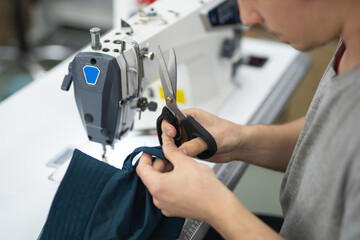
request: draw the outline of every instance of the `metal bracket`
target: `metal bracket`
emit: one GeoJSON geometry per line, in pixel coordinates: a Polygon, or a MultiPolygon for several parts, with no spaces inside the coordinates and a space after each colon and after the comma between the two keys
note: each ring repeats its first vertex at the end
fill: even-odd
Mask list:
{"type": "Polygon", "coordinates": [[[144,77],[144,73],[142,59],[139,44],[135,41],[134,40],[127,37],[123,37],[125,38],[122,38],[122,50],[123,52],[126,48],[126,45],[124,44],[130,44],[135,52],[137,73],[138,78],[137,82],[138,82],[137,86],[136,95],[132,97],[138,98],[140,96],[141,90],[141,84],[142,80],[144,77]]]}

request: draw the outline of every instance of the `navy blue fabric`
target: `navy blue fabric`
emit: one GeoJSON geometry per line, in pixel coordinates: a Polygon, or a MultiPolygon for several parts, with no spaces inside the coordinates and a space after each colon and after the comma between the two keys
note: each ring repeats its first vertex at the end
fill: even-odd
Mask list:
{"type": "Polygon", "coordinates": [[[184,223],[184,218],[173,218],[165,217],[153,204],[151,195],[137,175],[135,170],[137,163],[133,166],[132,159],[142,151],[165,160],[161,147],[141,147],[136,149],[127,157],[121,170],[93,158],[75,149],[71,162],[55,196],[46,222],[40,237],[41,240],[53,240],[80,239],[91,240],[106,239],[110,240],[121,239],[137,240],[142,239],[177,239],[184,223]]]}

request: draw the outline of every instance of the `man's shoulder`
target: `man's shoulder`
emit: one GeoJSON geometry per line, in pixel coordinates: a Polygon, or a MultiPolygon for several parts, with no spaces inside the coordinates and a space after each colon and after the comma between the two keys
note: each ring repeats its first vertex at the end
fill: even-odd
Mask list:
{"type": "Polygon", "coordinates": [[[349,120],[353,120],[358,122],[360,119],[356,118],[356,114],[359,118],[360,110],[360,69],[357,69],[336,77],[332,80],[327,98],[327,100],[334,106],[328,106],[332,109],[337,110],[343,114],[346,114],[346,116],[337,116],[343,119],[341,120],[347,120],[343,118],[348,115],[353,116],[349,120]]]}

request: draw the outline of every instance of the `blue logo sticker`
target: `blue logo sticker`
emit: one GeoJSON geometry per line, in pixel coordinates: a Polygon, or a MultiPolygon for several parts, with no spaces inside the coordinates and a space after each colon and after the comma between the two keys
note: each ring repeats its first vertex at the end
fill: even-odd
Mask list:
{"type": "Polygon", "coordinates": [[[100,71],[97,67],[93,66],[85,66],[83,69],[84,74],[87,84],[91,85],[95,85],[98,79],[100,72],[100,71]]]}

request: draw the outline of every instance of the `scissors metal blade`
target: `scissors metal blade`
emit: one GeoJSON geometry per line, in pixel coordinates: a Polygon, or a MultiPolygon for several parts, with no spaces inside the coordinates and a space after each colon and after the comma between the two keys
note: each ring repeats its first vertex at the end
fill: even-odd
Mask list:
{"type": "Polygon", "coordinates": [[[173,94],[176,100],[177,96],[177,64],[175,52],[173,48],[170,48],[169,54],[168,67],[168,71],[170,76],[173,93],[173,94]]]}
{"type": "Polygon", "coordinates": [[[170,77],[164,57],[162,52],[160,46],[158,46],[159,51],[158,58],[158,62],[160,78],[166,100],[166,97],[170,97],[176,101],[173,90],[172,81],[170,77]]]}
{"type": "MultiPolygon", "coordinates": [[[[178,108],[176,101],[176,94],[174,94],[174,88],[176,93],[176,85],[174,86],[174,82],[176,83],[176,77],[173,81],[171,78],[167,67],[165,61],[164,57],[161,50],[160,46],[158,46],[159,51],[158,58],[158,62],[160,78],[164,93],[165,100],[166,102],[166,106],[177,116],[181,119],[183,119],[187,116],[178,108]]],[[[172,70],[172,74],[176,74],[176,61],[175,54],[174,50],[171,50],[173,55],[173,59],[171,65],[172,70]]]]}

